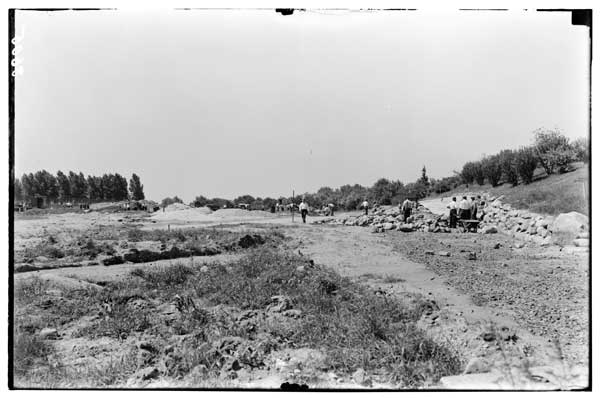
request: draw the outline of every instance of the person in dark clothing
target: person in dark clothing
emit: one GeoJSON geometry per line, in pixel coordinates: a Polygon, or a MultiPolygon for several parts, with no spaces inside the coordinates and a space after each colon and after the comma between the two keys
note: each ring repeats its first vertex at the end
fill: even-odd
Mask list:
{"type": "Polygon", "coordinates": [[[448,206],[447,206],[450,210],[449,214],[449,218],[450,228],[456,228],[457,220],[457,213],[458,205],[456,202],[456,197],[453,197],[452,200],[448,206]]]}
{"type": "Polygon", "coordinates": [[[477,219],[478,203],[475,198],[476,197],[471,197],[472,206],[471,211],[471,219],[473,220],[477,219]]]}

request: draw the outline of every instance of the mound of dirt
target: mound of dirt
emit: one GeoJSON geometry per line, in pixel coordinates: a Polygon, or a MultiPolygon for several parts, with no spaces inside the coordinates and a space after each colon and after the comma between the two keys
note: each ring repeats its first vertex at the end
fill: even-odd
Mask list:
{"type": "Polygon", "coordinates": [[[273,214],[263,211],[252,211],[241,209],[220,209],[211,214],[215,217],[226,219],[239,218],[269,218],[273,217],[273,214]]]}
{"type": "Polygon", "coordinates": [[[175,211],[186,210],[191,208],[190,206],[182,203],[173,203],[164,208],[165,212],[170,212],[175,211]]]}
{"type": "Polygon", "coordinates": [[[189,221],[192,222],[208,222],[215,221],[211,214],[207,214],[203,208],[188,208],[183,210],[175,211],[170,211],[160,212],[162,211],[157,212],[152,215],[152,219],[157,220],[189,221]]]}

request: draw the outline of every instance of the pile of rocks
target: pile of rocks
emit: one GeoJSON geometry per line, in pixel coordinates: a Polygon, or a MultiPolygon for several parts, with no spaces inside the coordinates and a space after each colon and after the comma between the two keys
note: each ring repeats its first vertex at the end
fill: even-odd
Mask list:
{"type": "Polygon", "coordinates": [[[329,223],[341,225],[371,227],[373,233],[395,230],[406,232],[422,231],[425,232],[450,232],[448,225],[446,216],[438,216],[432,213],[423,206],[419,206],[411,217],[405,220],[398,207],[392,207],[387,209],[381,208],[375,208],[369,215],[351,216],[328,220],[329,223]]]}
{"type": "Polygon", "coordinates": [[[479,231],[484,231],[494,228],[501,232],[505,233],[522,240],[529,241],[542,245],[549,245],[554,242],[552,234],[562,234],[569,236],[575,246],[584,247],[589,246],[589,220],[587,216],[577,212],[563,213],[557,216],[542,215],[524,210],[513,209],[511,205],[503,203],[500,198],[489,198],[481,212],[483,216],[479,231]]]}
{"type": "MultiPolygon", "coordinates": [[[[501,232],[508,234],[520,240],[532,242],[545,246],[554,243],[553,234],[560,234],[567,236],[572,245],[579,247],[589,247],[589,220],[587,216],[576,212],[564,213],[555,217],[537,214],[529,211],[513,209],[511,205],[502,202],[502,197],[496,198],[483,193],[482,197],[485,204],[479,211],[480,222],[477,233],[488,234],[501,232]]],[[[419,205],[414,214],[405,221],[399,207],[383,208],[375,208],[369,215],[349,216],[322,220],[320,223],[354,226],[370,227],[374,233],[396,230],[403,232],[412,232],[417,231],[438,233],[439,232],[450,232],[448,214],[440,215],[432,214],[425,206],[419,205]]]]}

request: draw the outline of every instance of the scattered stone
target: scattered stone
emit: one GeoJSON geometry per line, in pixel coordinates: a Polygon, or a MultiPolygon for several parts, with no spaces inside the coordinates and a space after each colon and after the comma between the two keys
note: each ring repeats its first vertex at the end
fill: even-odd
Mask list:
{"type": "Polygon", "coordinates": [[[426,249],[425,254],[429,255],[433,255],[435,254],[433,250],[427,250],[426,249]]]}
{"type": "Polygon", "coordinates": [[[200,268],[200,272],[205,273],[209,271],[209,270],[208,266],[205,265],[200,268]]]}
{"type": "Polygon", "coordinates": [[[446,251],[441,251],[437,252],[437,255],[442,256],[449,257],[450,255],[450,253],[446,251]]]}
{"type": "Polygon", "coordinates": [[[498,249],[502,246],[501,245],[499,242],[497,243],[493,246],[493,249],[498,249]]]}
{"type": "Polygon", "coordinates": [[[589,232],[587,231],[583,231],[578,234],[576,238],[579,239],[589,239],[589,232]]]}
{"type": "Polygon", "coordinates": [[[475,260],[477,259],[476,252],[469,252],[468,255],[468,260],[475,260]]]}
{"type": "Polygon", "coordinates": [[[491,368],[491,364],[484,358],[478,357],[470,359],[465,368],[463,374],[483,373],[488,372],[491,368]]]}
{"type": "Polygon", "coordinates": [[[45,328],[40,331],[39,336],[43,339],[54,340],[58,339],[58,334],[57,329],[51,328],[45,328]]]}
{"type": "Polygon", "coordinates": [[[493,225],[491,225],[483,228],[482,232],[485,234],[490,234],[497,233],[498,231],[497,227],[493,225]]]}
{"type": "Polygon", "coordinates": [[[481,337],[484,341],[489,342],[493,341],[496,339],[496,335],[494,333],[490,332],[484,332],[481,336],[481,337]]]}
{"type": "Polygon", "coordinates": [[[271,304],[267,307],[267,311],[270,312],[282,312],[292,308],[291,300],[286,296],[278,295],[279,296],[275,296],[271,297],[271,304]]]}
{"type": "Polygon", "coordinates": [[[383,229],[386,230],[390,230],[394,228],[394,224],[393,224],[389,222],[388,222],[384,224],[383,225],[383,229]]]}
{"type": "Polygon", "coordinates": [[[515,248],[519,249],[524,247],[525,246],[524,243],[520,242],[516,242],[514,246],[515,246],[515,248]]]}
{"type": "Polygon", "coordinates": [[[297,268],[296,266],[296,271],[300,273],[304,272],[305,271],[305,267],[303,266],[298,266],[297,268]]]}
{"type": "Polygon", "coordinates": [[[365,371],[361,368],[359,368],[353,373],[352,378],[354,382],[360,385],[365,386],[371,385],[371,381],[369,377],[367,376],[365,371]]]}
{"type": "Polygon", "coordinates": [[[573,244],[577,247],[589,247],[589,239],[575,239],[573,242],[573,244]]]}
{"type": "Polygon", "coordinates": [[[283,312],[282,315],[296,319],[301,317],[302,313],[302,311],[297,309],[291,309],[283,312]]]}
{"type": "Polygon", "coordinates": [[[155,367],[147,367],[142,369],[136,373],[137,377],[142,380],[148,380],[156,378],[160,374],[159,370],[155,367]]]}

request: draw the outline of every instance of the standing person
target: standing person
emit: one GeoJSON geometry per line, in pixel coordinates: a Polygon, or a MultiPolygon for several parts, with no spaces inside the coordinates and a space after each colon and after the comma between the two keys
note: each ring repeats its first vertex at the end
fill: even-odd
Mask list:
{"type": "Polygon", "coordinates": [[[464,196],[459,204],[459,218],[463,220],[467,220],[470,219],[471,214],[470,213],[471,209],[471,205],[468,200],[467,197],[468,196],[464,196]]]}
{"type": "Polygon", "coordinates": [[[362,206],[365,212],[365,215],[368,215],[369,204],[366,198],[365,199],[363,202],[361,206],[362,206]]]}
{"type": "Polygon", "coordinates": [[[408,217],[410,217],[411,213],[412,204],[410,200],[408,198],[402,203],[401,208],[401,210],[403,214],[404,218],[404,222],[407,222],[408,217]]]}
{"type": "Polygon", "coordinates": [[[333,203],[329,203],[328,208],[329,206],[330,211],[330,215],[333,216],[334,216],[334,205],[333,203]]]}
{"type": "Polygon", "coordinates": [[[299,206],[299,209],[302,217],[303,223],[306,223],[306,218],[308,211],[308,206],[306,202],[305,203],[305,198],[303,198],[299,206]]]}
{"type": "Polygon", "coordinates": [[[450,209],[449,214],[450,229],[451,228],[456,228],[457,213],[458,205],[456,201],[456,197],[453,197],[452,200],[447,207],[448,208],[450,209]]]}
{"type": "Polygon", "coordinates": [[[471,198],[471,206],[472,204],[471,211],[471,219],[475,220],[476,218],[477,220],[478,203],[475,198],[474,196],[472,197],[471,198]]]}

